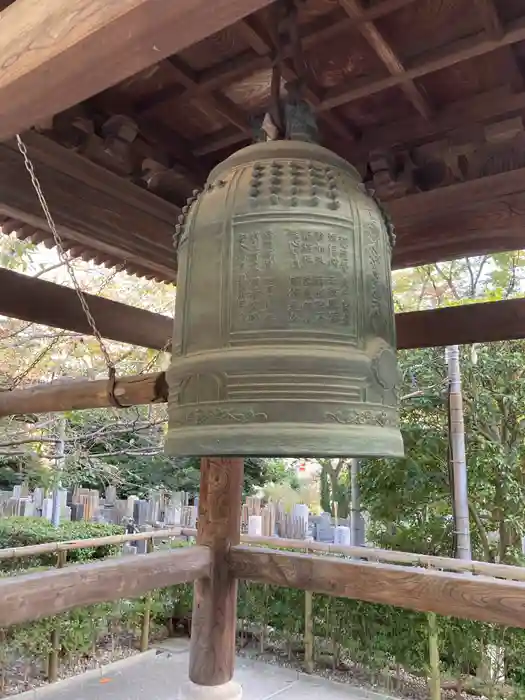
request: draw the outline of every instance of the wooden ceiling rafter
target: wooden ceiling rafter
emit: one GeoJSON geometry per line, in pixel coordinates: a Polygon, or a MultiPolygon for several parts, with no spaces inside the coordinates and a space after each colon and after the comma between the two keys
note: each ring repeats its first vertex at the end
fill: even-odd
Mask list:
{"type": "MultiPolygon", "coordinates": [[[[406,71],[405,67],[390,44],[384,37],[372,20],[363,20],[364,9],[360,0],[338,0],[341,6],[351,19],[355,21],[358,30],[374,51],[392,76],[403,75],[406,71]]],[[[433,116],[433,109],[423,92],[412,79],[408,81],[401,83],[400,87],[419,114],[428,121],[433,116]]]]}
{"type": "MultiPolygon", "coordinates": [[[[199,72],[196,77],[196,83],[181,93],[179,86],[170,85],[145,99],[138,107],[142,109],[151,109],[178,97],[192,98],[210,91],[226,87],[234,81],[248,77],[260,70],[271,66],[272,55],[266,39],[253,26],[249,17],[237,23],[246,42],[251,45],[251,49],[226,60],[213,67],[199,72]]],[[[339,13],[333,12],[327,17],[322,18],[311,27],[307,28],[304,34],[303,43],[305,49],[309,49],[325,43],[354,29],[356,25],[377,20],[422,0],[384,0],[379,4],[363,10],[358,19],[339,17],[339,13]]],[[[290,47],[284,47],[283,58],[291,58],[290,47]]]]}
{"type": "Polygon", "coordinates": [[[470,127],[514,114],[518,115],[525,111],[525,92],[513,93],[503,86],[448,105],[436,113],[431,121],[427,122],[416,116],[368,129],[359,143],[355,145],[354,158],[357,162],[367,158],[370,151],[376,148],[387,148],[420,143],[446,136],[451,139],[457,138],[456,131],[464,133],[466,127],[470,127]]]}
{"type": "Polygon", "coordinates": [[[0,37],[0,93],[4,107],[0,116],[0,139],[6,139],[100,92],[229,26],[248,15],[267,6],[273,0],[215,0],[212,12],[208,0],[131,0],[117,3],[99,3],[94,7],[91,0],[49,0],[43,3],[32,0],[17,0],[1,12],[3,30],[0,37]]]}
{"type": "MultiPolygon", "coordinates": [[[[249,118],[242,109],[217,90],[211,90],[210,92],[199,96],[200,101],[205,105],[209,107],[236,128],[246,135],[251,134],[251,126],[249,118]]],[[[180,84],[186,89],[190,89],[198,85],[198,79],[197,74],[193,71],[177,56],[173,56],[166,59],[165,63],[170,66],[170,69],[180,84]]]]}
{"type": "MultiPolygon", "coordinates": [[[[494,0],[475,0],[475,4],[479,9],[482,21],[487,37],[491,39],[498,40],[504,36],[505,30],[494,0]]],[[[508,57],[510,70],[512,71],[512,83],[514,87],[521,90],[524,86],[524,78],[517,62],[514,56],[511,45],[506,49],[508,57]]]]}
{"type": "Polygon", "coordinates": [[[474,0],[475,5],[478,7],[484,27],[488,37],[497,40],[501,38],[504,34],[504,28],[497,9],[493,1],[494,0],[474,0]]]}
{"type": "MultiPolygon", "coordinates": [[[[454,42],[441,50],[422,55],[415,66],[404,66],[404,72],[375,80],[364,79],[357,84],[342,91],[334,89],[328,91],[314,107],[321,113],[330,113],[331,109],[378,93],[393,87],[413,83],[418,78],[504,47],[508,47],[525,39],[525,18],[514,22],[498,37],[493,34],[489,37],[486,30],[476,36],[454,42]]],[[[252,66],[249,59],[242,60],[239,65],[232,59],[208,71],[203,71],[197,85],[186,95],[197,94],[211,86],[225,86],[233,79],[241,78],[238,71],[242,68],[242,75],[246,76],[260,69],[263,56],[255,55],[256,64],[252,66]]],[[[229,128],[225,128],[216,133],[202,138],[192,151],[197,156],[203,156],[238,145],[244,140],[243,136],[229,128]]],[[[368,17],[370,11],[363,11],[359,21],[348,18],[350,24],[340,21],[334,25],[320,28],[305,37],[305,47],[314,46],[329,40],[342,26],[348,28],[364,24],[363,19],[368,17]]],[[[442,121],[439,111],[431,120],[419,121],[409,118],[395,126],[406,133],[411,131],[413,126],[418,131],[425,130],[425,121],[430,132],[434,127],[434,123],[442,121]]],[[[365,131],[364,137],[366,144],[374,142],[373,135],[378,133],[387,134],[393,127],[388,125],[371,128],[370,135],[365,131]]],[[[486,102],[487,118],[495,111],[500,115],[505,115],[505,110],[497,104],[486,102]]],[[[511,85],[515,88],[519,83],[518,68],[514,61],[509,64],[514,67],[511,85]]],[[[503,101],[509,102],[509,112],[514,111],[512,95],[503,101]]],[[[394,138],[389,142],[381,138],[382,143],[387,146],[397,143],[398,139],[394,138]]],[[[445,115],[455,107],[453,105],[442,110],[445,115]]],[[[361,144],[357,143],[352,148],[363,152],[361,144]]],[[[377,6],[378,10],[386,3],[382,3],[377,6]]],[[[427,108],[421,107],[420,113],[427,108]]],[[[473,105],[477,98],[473,97],[473,105]]],[[[403,140],[411,141],[410,137],[403,140]]],[[[484,118],[481,114],[479,120],[484,118]]]]}
{"type": "Polygon", "coordinates": [[[351,87],[328,89],[319,107],[319,111],[326,111],[398,86],[421,77],[486,54],[501,48],[510,46],[525,40],[525,17],[509,24],[501,38],[487,38],[485,31],[473,37],[458,40],[438,50],[431,51],[419,58],[415,64],[407,67],[403,73],[373,80],[364,79],[351,87]]]}
{"type": "MultiPolygon", "coordinates": [[[[241,29],[245,38],[250,44],[253,50],[259,55],[265,55],[270,63],[276,50],[270,40],[264,36],[261,30],[250,17],[240,21],[241,29]]],[[[351,126],[347,126],[341,119],[334,114],[324,114],[323,118],[326,124],[337,136],[350,142],[355,140],[356,135],[351,126]]],[[[317,91],[307,78],[306,83],[303,87],[303,93],[305,98],[315,110],[321,102],[321,98],[317,91]]],[[[293,81],[297,79],[297,75],[289,58],[289,49],[282,64],[282,74],[284,79],[288,81],[293,81]]]]}

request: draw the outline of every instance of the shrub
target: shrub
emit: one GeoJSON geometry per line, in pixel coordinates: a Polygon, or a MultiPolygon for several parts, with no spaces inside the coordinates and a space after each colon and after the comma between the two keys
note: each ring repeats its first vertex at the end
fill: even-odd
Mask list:
{"type": "MultiPolygon", "coordinates": [[[[95,538],[125,533],[121,526],[107,524],[90,523],[81,521],[77,522],[64,521],[57,529],[44,518],[13,517],[0,519],[0,549],[64,541],[95,538]]],[[[56,562],[56,554],[43,554],[38,556],[22,559],[0,560],[1,570],[11,570],[15,568],[25,568],[37,566],[53,566],[56,562]]],[[[68,562],[84,562],[89,560],[100,559],[117,553],[118,547],[106,546],[68,551],[68,562]]]]}

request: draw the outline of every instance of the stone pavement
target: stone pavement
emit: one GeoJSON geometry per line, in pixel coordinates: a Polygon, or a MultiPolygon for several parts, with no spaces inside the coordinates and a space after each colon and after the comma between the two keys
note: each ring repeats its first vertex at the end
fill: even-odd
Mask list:
{"type": "MultiPolygon", "coordinates": [[[[188,677],[188,643],[184,640],[170,640],[161,647],[63,681],[15,696],[19,700],[179,700],[180,689],[188,677]]],[[[347,685],[300,673],[296,671],[243,658],[237,658],[235,680],[243,687],[243,700],[269,700],[278,696],[279,700],[383,700],[384,696],[347,685]]]]}

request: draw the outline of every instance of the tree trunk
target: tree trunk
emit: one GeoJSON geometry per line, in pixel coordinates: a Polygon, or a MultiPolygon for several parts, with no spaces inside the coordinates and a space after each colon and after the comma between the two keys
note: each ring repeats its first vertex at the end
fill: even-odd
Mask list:
{"type": "Polygon", "coordinates": [[[350,466],[351,506],[350,514],[351,542],[351,546],[365,546],[365,525],[361,510],[361,502],[358,478],[360,463],[358,459],[352,459],[350,466]]]}

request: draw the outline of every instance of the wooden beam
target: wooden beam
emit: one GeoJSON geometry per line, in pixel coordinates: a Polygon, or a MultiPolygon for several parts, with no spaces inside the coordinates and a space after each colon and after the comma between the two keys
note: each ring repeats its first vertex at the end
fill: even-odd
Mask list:
{"type": "MultiPolygon", "coordinates": [[[[437,570],[445,570],[454,572],[484,575],[488,577],[525,582],[525,568],[514,565],[498,564],[474,560],[463,560],[442,556],[429,555],[363,546],[342,545],[316,541],[307,543],[308,553],[317,553],[343,555],[357,559],[396,564],[409,564],[413,566],[437,570]]],[[[264,536],[252,536],[245,534],[241,534],[241,543],[259,546],[267,546],[274,550],[279,549],[294,549],[301,553],[305,552],[305,541],[298,539],[279,538],[264,536]]],[[[181,536],[194,537],[196,532],[193,528],[182,528],[181,536]]],[[[32,545],[36,547],[43,545],[32,545]]]]}
{"type": "Polygon", "coordinates": [[[229,556],[231,570],[239,578],[256,582],[311,591],[328,595],[355,599],[455,617],[477,620],[509,626],[525,628],[525,583],[486,577],[427,570],[384,564],[261,549],[240,545],[231,549],[229,556]]]}
{"type": "Polygon", "coordinates": [[[485,30],[488,36],[493,39],[500,39],[504,34],[504,28],[493,0],[475,0],[474,3],[480,13],[485,30]]]}
{"type": "Polygon", "coordinates": [[[91,548],[118,545],[138,541],[147,541],[153,539],[166,539],[182,536],[182,528],[178,527],[174,527],[169,529],[98,537],[89,538],[77,540],[50,542],[38,544],[4,548],[0,549],[0,561],[20,559],[47,554],[56,554],[60,552],[65,552],[74,551],[86,548],[91,548]]]}
{"type": "MultiPolygon", "coordinates": [[[[497,302],[468,304],[463,306],[396,314],[397,347],[403,349],[499,341],[525,338],[525,298],[497,302]]],[[[106,379],[92,381],[86,380],[74,380],[33,386],[25,389],[0,392],[0,417],[29,413],[61,412],[70,410],[107,407],[111,405],[108,394],[108,383],[106,379]]],[[[163,402],[167,401],[168,389],[164,372],[118,378],[114,393],[121,404],[127,406],[163,402]]],[[[171,328],[171,319],[160,317],[159,323],[165,331],[171,328]]],[[[122,305],[119,314],[125,315],[129,307],[122,305]]]]}
{"type": "Polygon", "coordinates": [[[453,131],[485,122],[508,115],[521,114],[525,109],[525,92],[513,93],[499,88],[451,104],[435,114],[432,120],[427,121],[419,117],[415,117],[372,128],[366,131],[362,140],[354,146],[355,162],[366,160],[373,149],[383,149],[406,144],[418,144],[448,136],[454,136],[453,131]]]}
{"type": "MultiPolygon", "coordinates": [[[[63,329],[85,335],[91,335],[92,331],[84,313],[78,297],[74,290],[57,284],[18,273],[4,268],[0,268],[0,315],[63,329]]],[[[164,349],[172,331],[172,320],[165,316],[109,300],[95,295],[85,294],[86,301],[102,336],[108,339],[148,348],[164,349]]]]}
{"type": "Polygon", "coordinates": [[[522,186],[525,181],[525,169],[519,169],[394,200],[388,202],[388,209],[395,223],[398,238],[393,258],[393,266],[397,268],[428,264],[441,260],[447,260],[466,256],[517,250],[523,248],[523,232],[525,225],[525,193],[522,186]]]}
{"type": "MultiPolygon", "coordinates": [[[[244,34],[244,38],[251,46],[256,53],[260,56],[264,47],[264,52],[267,56],[269,61],[271,61],[276,49],[264,34],[261,27],[258,26],[255,20],[246,19],[239,23],[244,34]]],[[[355,135],[351,128],[341,119],[337,115],[330,113],[325,113],[322,117],[329,128],[332,129],[337,136],[346,140],[351,141],[355,140],[355,135]]],[[[307,76],[303,89],[304,98],[315,110],[322,100],[316,89],[307,76]]],[[[285,80],[292,82],[297,79],[297,75],[291,61],[285,60],[282,65],[282,75],[285,80]]]]}
{"type": "Polygon", "coordinates": [[[115,3],[87,0],[50,0],[43,3],[38,0],[17,0],[0,14],[3,31],[0,38],[0,99],[4,106],[0,118],[0,139],[6,139],[53,115],[70,107],[205,38],[269,4],[272,0],[214,0],[213,13],[207,0],[125,0],[115,3]]]}
{"type": "Polygon", "coordinates": [[[501,201],[506,197],[514,195],[522,195],[525,191],[525,168],[513,170],[439,188],[389,201],[387,205],[389,212],[397,226],[407,226],[414,223],[425,222],[438,219],[448,212],[458,215],[462,212],[468,211],[472,212],[482,205],[501,201]]]}
{"type": "Polygon", "coordinates": [[[399,349],[442,346],[457,344],[482,343],[525,338],[525,297],[497,302],[478,303],[461,306],[415,312],[409,312],[396,314],[396,330],[399,349]]]}
{"type": "MultiPolygon", "coordinates": [[[[107,379],[97,380],[73,379],[32,386],[24,389],[9,391],[0,391],[0,416],[21,415],[28,413],[42,413],[110,407],[111,405],[108,392],[109,387],[107,379]]],[[[142,405],[167,402],[168,388],[165,373],[158,373],[119,377],[115,384],[114,395],[123,406],[142,405]]]]}
{"type": "Polygon", "coordinates": [[[210,458],[201,459],[201,472],[197,544],[208,547],[211,555],[211,577],[195,580],[190,651],[190,680],[201,686],[218,686],[229,682],[233,676],[235,660],[237,593],[237,580],[232,574],[228,565],[227,556],[231,546],[240,543],[240,516],[244,469],[244,458],[210,458]]]}
{"type": "Polygon", "coordinates": [[[59,614],[75,608],[123,598],[136,598],[150,590],[193,581],[199,578],[208,576],[210,571],[210,553],[207,547],[195,546],[136,557],[120,557],[94,563],[70,566],[65,568],[0,579],[0,626],[5,627],[59,614]]]}
{"type": "MultiPolygon", "coordinates": [[[[466,127],[483,123],[502,116],[520,114],[525,110],[525,92],[514,93],[504,86],[451,104],[436,113],[431,120],[427,120],[418,115],[382,125],[366,129],[361,140],[352,145],[351,162],[358,163],[366,161],[371,151],[409,144],[420,144],[443,137],[455,137],[454,130],[460,130],[459,135],[464,136],[466,127]]],[[[200,140],[193,150],[196,156],[205,155],[243,142],[242,136],[230,129],[224,129],[200,140]]]]}
{"type": "MultiPolygon", "coordinates": [[[[196,85],[187,88],[184,97],[188,98],[207,93],[211,90],[226,87],[236,80],[248,77],[258,71],[271,65],[271,56],[262,50],[265,40],[261,40],[260,34],[256,39],[252,34],[250,28],[240,27],[240,32],[244,34],[245,39],[251,38],[252,51],[244,52],[213,67],[198,73],[196,85]]],[[[329,41],[333,38],[344,34],[353,29],[356,23],[351,18],[341,21],[338,13],[330,13],[321,23],[321,27],[310,30],[306,28],[304,34],[304,48],[310,48],[329,41]]],[[[384,1],[363,11],[362,21],[373,21],[403,8],[419,0],[382,0],[384,1]]],[[[142,107],[150,108],[169,101],[180,95],[179,87],[168,86],[149,97],[142,107]]],[[[285,47],[283,57],[290,57],[291,53],[290,47],[285,47]]]]}
{"type": "Polygon", "coordinates": [[[371,81],[367,79],[356,81],[353,87],[338,87],[328,90],[319,107],[319,111],[325,111],[403,84],[423,76],[488,53],[503,47],[525,40],[525,20],[521,19],[511,23],[503,36],[498,39],[487,38],[484,32],[478,36],[457,41],[443,49],[434,51],[419,59],[415,65],[407,68],[404,73],[371,81]]]}
{"type": "MultiPolygon", "coordinates": [[[[401,61],[392,48],[372,21],[363,21],[364,9],[361,4],[360,0],[339,0],[341,5],[350,18],[354,20],[360,33],[376,53],[391,75],[396,76],[402,76],[406,71],[401,61]]],[[[400,87],[418,112],[428,121],[432,115],[433,111],[422,91],[418,88],[413,80],[401,83],[400,87]]]]}
{"type": "MultiPolygon", "coordinates": [[[[82,251],[92,253],[91,257],[100,254],[114,261],[115,265],[135,266],[162,280],[174,281],[176,274],[176,260],[172,242],[173,231],[180,211],[177,207],[134,185],[77,154],[34,132],[28,132],[23,136],[47,201],[65,245],[78,246],[82,258],[82,251]]],[[[44,231],[50,230],[21,155],[15,142],[0,143],[0,213],[44,231]]]]}
{"type": "MultiPolygon", "coordinates": [[[[224,95],[217,91],[212,90],[209,94],[203,94],[200,98],[203,103],[214,111],[224,119],[240,130],[244,134],[249,134],[251,131],[250,121],[248,115],[232,101],[224,95]]],[[[177,80],[187,89],[195,88],[198,84],[198,75],[193,71],[177,56],[172,56],[166,61],[177,80]]]]}

